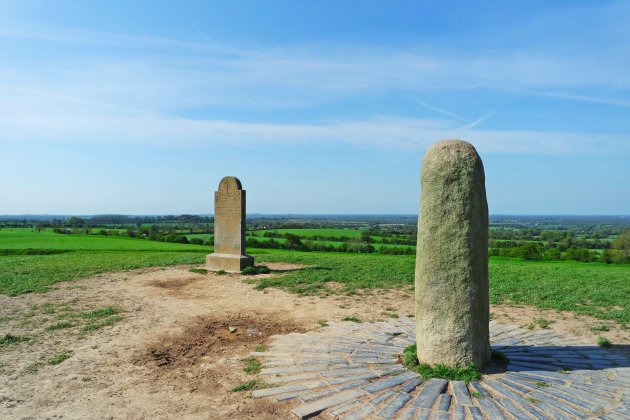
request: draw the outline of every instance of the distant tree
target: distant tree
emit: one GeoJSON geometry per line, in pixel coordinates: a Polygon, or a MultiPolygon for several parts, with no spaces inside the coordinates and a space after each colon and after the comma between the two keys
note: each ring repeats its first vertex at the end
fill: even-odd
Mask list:
{"type": "Polygon", "coordinates": [[[535,243],[526,243],[523,247],[523,259],[528,260],[537,261],[542,260],[542,248],[539,244],[535,243]]]}
{"type": "Polygon", "coordinates": [[[616,262],[623,263],[630,263],[630,230],[627,230],[621,235],[616,238],[613,242],[613,247],[615,251],[615,258],[616,262]]]}
{"type": "Polygon", "coordinates": [[[85,224],[85,220],[79,217],[71,217],[65,220],[65,222],[67,226],[76,227],[83,227],[85,224]]]}

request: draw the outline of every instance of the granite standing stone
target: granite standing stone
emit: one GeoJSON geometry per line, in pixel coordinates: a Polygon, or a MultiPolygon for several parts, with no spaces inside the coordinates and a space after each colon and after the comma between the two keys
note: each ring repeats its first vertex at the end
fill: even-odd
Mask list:
{"type": "Polygon", "coordinates": [[[242,189],[242,185],[239,179],[235,177],[229,176],[222,179],[215,194],[214,229],[214,253],[206,256],[206,265],[209,270],[224,270],[228,272],[240,272],[243,268],[254,265],[254,258],[246,254],[246,243],[245,239],[246,229],[246,191],[242,189]]]}
{"type": "Polygon", "coordinates": [[[431,146],[424,157],[421,173],[421,194],[418,226],[416,272],[415,277],[417,352],[419,360],[432,365],[440,363],[450,366],[462,366],[472,363],[481,366],[490,360],[489,327],[488,248],[488,215],[483,164],[474,147],[466,142],[457,140],[441,141],[431,146]]]}

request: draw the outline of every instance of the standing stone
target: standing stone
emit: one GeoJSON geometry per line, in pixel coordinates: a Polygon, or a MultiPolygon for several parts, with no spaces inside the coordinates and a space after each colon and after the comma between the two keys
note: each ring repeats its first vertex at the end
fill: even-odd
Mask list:
{"type": "Polygon", "coordinates": [[[490,360],[489,327],[488,248],[488,215],[483,164],[474,147],[465,141],[450,140],[437,143],[429,148],[424,158],[421,171],[421,194],[418,227],[415,281],[416,307],[417,353],[420,361],[432,365],[439,363],[449,366],[462,366],[473,363],[480,367],[490,360]]]}
{"type": "Polygon", "coordinates": [[[214,229],[214,253],[206,256],[206,265],[209,270],[224,270],[228,272],[240,272],[243,268],[254,265],[254,258],[246,254],[246,191],[242,189],[242,185],[239,179],[235,177],[229,176],[222,179],[215,194],[214,229]]]}

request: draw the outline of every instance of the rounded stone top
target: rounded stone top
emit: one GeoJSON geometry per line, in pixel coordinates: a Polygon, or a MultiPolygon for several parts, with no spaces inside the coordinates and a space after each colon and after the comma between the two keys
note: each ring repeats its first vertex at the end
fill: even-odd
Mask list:
{"type": "Polygon", "coordinates": [[[237,177],[231,176],[225,176],[220,182],[219,187],[219,191],[227,191],[242,190],[242,185],[240,181],[237,177]]]}
{"type": "Polygon", "coordinates": [[[475,159],[479,159],[479,156],[476,150],[472,144],[468,142],[463,140],[454,139],[452,140],[446,140],[435,143],[429,147],[426,153],[425,157],[436,155],[448,154],[449,155],[455,154],[458,155],[468,155],[475,159]]]}
{"type": "Polygon", "coordinates": [[[436,182],[447,184],[463,177],[475,177],[480,176],[479,180],[483,183],[485,178],[482,160],[473,145],[463,140],[446,140],[435,143],[429,147],[423,159],[421,172],[423,180],[423,184],[436,182]]]}

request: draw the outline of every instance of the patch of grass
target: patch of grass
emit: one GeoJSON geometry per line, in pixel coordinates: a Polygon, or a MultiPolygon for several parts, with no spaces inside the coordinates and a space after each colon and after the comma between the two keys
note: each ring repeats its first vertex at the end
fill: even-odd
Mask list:
{"type": "Polygon", "coordinates": [[[71,322],[67,321],[62,321],[54,324],[50,325],[45,328],[45,331],[54,331],[62,329],[71,328],[75,326],[75,324],[71,322]]]}
{"type": "Polygon", "coordinates": [[[461,368],[453,367],[449,367],[442,364],[436,364],[434,367],[424,363],[419,363],[417,356],[417,348],[415,344],[406,348],[403,352],[403,363],[407,368],[420,374],[425,382],[432,378],[440,378],[444,379],[465,381],[467,383],[472,381],[481,379],[482,375],[478,368],[473,363],[461,368]]]}
{"type": "Polygon", "coordinates": [[[601,347],[606,348],[610,347],[612,344],[607,338],[603,336],[599,336],[597,340],[597,345],[601,347]]]}
{"type": "Polygon", "coordinates": [[[88,376],[83,376],[81,379],[82,382],[88,382],[92,380],[92,377],[88,376]]]}
{"type": "Polygon", "coordinates": [[[197,268],[191,268],[187,271],[194,273],[201,274],[207,274],[208,272],[208,270],[207,269],[197,268]]]}
{"type": "Polygon", "coordinates": [[[169,243],[132,238],[94,235],[61,235],[50,231],[34,232],[30,229],[14,229],[10,231],[2,229],[0,233],[0,240],[3,250],[16,250],[9,252],[0,252],[0,294],[15,295],[34,292],[46,292],[49,286],[58,282],[88,277],[95,274],[154,266],[165,266],[179,264],[202,264],[209,249],[203,246],[169,243]],[[21,251],[31,248],[32,252],[21,251]],[[44,250],[60,250],[50,252],[44,250]]]}
{"type": "Polygon", "coordinates": [[[348,321],[357,323],[361,323],[362,322],[358,317],[354,316],[347,316],[343,318],[342,317],[342,321],[348,321]]]}
{"type": "Polygon", "coordinates": [[[473,391],[472,393],[471,391],[471,397],[479,399],[484,398],[484,395],[481,393],[477,391],[473,391]]]}
{"type": "Polygon", "coordinates": [[[247,267],[242,270],[241,269],[241,274],[246,275],[250,275],[267,274],[271,273],[271,271],[267,266],[263,265],[255,265],[257,266],[253,266],[247,267]]]}
{"type": "Polygon", "coordinates": [[[114,315],[106,318],[100,321],[92,319],[89,319],[83,327],[79,331],[79,338],[84,338],[87,334],[98,330],[106,326],[111,326],[115,324],[123,319],[120,315],[114,315]]]}
{"type": "Polygon", "coordinates": [[[261,364],[260,363],[257,359],[253,358],[248,358],[246,367],[243,369],[245,373],[252,374],[256,374],[260,372],[260,368],[261,364]]]}
{"type": "Polygon", "coordinates": [[[22,374],[33,374],[40,370],[38,369],[44,365],[40,362],[36,362],[27,366],[22,370],[22,374]]]}
{"type": "Polygon", "coordinates": [[[546,382],[541,381],[537,381],[536,384],[538,387],[542,388],[551,387],[551,384],[546,382]]]}
{"type": "Polygon", "coordinates": [[[6,321],[11,320],[12,318],[5,316],[0,316],[0,323],[2,323],[6,321]]]}
{"type": "Polygon", "coordinates": [[[61,363],[71,357],[71,353],[69,352],[64,352],[58,354],[46,362],[50,365],[57,365],[61,363]]]}
{"type": "Polygon", "coordinates": [[[382,312],[382,314],[391,318],[399,318],[399,317],[398,313],[389,311],[385,310],[387,311],[382,312]]]}
{"type": "Polygon", "coordinates": [[[527,400],[534,404],[537,404],[541,402],[540,400],[532,397],[527,397],[527,400]]]}
{"type": "Polygon", "coordinates": [[[554,321],[549,320],[544,318],[538,318],[534,320],[534,323],[543,329],[548,329],[549,327],[554,321]]]}
{"type": "Polygon", "coordinates": [[[322,327],[330,326],[329,325],[329,323],[325,320],[318,320],[317,323],[322,327]]]}
{"type": "Polygon", "coordinates": [[[225,275],[228,273],[224,270],[223,269],[215,271],[215,274],[218,275],[225,275]]]}
{"type": "Polygon", "coordinates": [[[119,309],[112,306],[101,308],[95,310],[83,312],[81,316],[86,319],[102,318],[110,316],[118,313],[119,309]]]}
{"type": "Polygon", "coordinates": [[[267,346],[264,344],[260,344],[256,346],[254,350],[257,352],[266,352],[268,350],[268,346],[267,346]]]}
{"type": "Polygon", "coordinates": [[[235,386],[228,391],[232,392],[236,392],[261,389],[269,388],[271,386],[264,381],[254,380],[250,380],[235,386]]]}
{"type": "Polygon", "coordinates": [[[24,342],[29,340],[29,338],[25,336],[14,335],[7,332],[4,336],[0,336],[0,347],[9,346],[7,345],[15,344],[20,342],[24,342]]]}
{"type": "Polygon", "coordinates": [[[601,324],[596,325],[592,327],[591,326],[591,331],[596,332],[606,332],[610,330],[610,328],[608,324],[603,323],[601,324]]]}

